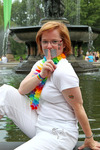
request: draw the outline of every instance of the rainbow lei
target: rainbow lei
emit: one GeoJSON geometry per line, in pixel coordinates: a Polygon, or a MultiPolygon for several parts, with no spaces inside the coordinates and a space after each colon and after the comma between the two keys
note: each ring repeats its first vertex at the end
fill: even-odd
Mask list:
{"type": "MultiPolygon", "coordinates": [[[[39,101],[42,90],[46,82],[47,78],[46,76],[46,78],[42,80],[38,86],[31,92],[29,96],[30,100],[30,106],[33,110],[38,108],[39,105],[39,101]]],[[[62,54],[52,59],[54,63],[54,64],[58,64],[58,63],[62,58],[66,58],[65,54],[62,53],[62,54]]],[[[41,62],[39,66],[36,67],[39,69],[36,69],[36,73],[34,74],[39,74],[41,72],[44,62],[45,64],[46,59],[45,55],[43,59],[42,60],[42,64],[41,62]]]]}

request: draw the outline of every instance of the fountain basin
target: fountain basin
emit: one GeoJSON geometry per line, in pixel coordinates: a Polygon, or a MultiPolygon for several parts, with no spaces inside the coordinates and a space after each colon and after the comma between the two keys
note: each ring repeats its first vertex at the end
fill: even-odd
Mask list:
{"type": "MultiPolygon", "coordinates": [[[[33,26],[23,27],[10,28],[10,34],[13,38],[16,41],[20,43],[30,42],[31,41],[35,41],[35,38],[38,31],[41,27],[41,25],[37,26],[33,26]]],[[[68,28],[71,40],[72,41],[76,41],[89,42],[89,26],[85,25],[72,25],[66,24],[66,25],[68,28]]],[[[92,28],[93,34],[93,40],[95,40],[98,36],[98,35],[100,32],[100,30],[96,28],[92,28]]]]}

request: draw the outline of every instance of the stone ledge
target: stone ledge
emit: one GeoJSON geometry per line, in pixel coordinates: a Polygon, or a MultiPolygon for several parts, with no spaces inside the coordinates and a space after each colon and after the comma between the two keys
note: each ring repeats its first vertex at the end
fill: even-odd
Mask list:
{"type": "MultiPolygon", "coordinates": [[[[24,143],[25,142],[0,142],[0,150],[13,150],[17,147],[24,143]]],[[[78,141],[77,145],[76,146],[73,150],[78,150],[78,147],[82,145],[83,143],[83,141],[78,141]]],[[[82,149],[85,150],[92,150],[88,148],[84,148],[86,149],[82,149]]]]}

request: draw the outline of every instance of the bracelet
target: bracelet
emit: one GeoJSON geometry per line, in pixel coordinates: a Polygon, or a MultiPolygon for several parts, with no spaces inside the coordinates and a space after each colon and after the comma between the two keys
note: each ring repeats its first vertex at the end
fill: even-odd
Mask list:
{"type": "Polygon", "coordinates": [[[85,138],[90,139],[92,136],[93,138],[93,132],[91,136],[85,136],[85,138]]]}
{"type": "Polygon", "coordinates": [[[44,79],[46,78],[41,78],[43,77],[39,74],[38,73],[37,78],[41,81],[44,79]]]}

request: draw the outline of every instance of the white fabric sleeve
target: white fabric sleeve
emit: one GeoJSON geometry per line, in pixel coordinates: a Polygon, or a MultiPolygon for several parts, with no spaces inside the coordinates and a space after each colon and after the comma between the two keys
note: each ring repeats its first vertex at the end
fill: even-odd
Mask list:
{"type": "Polygon", "coordinates": [[[41,61],[42,60],[40,60],[36,62],[33,66],[31,70],[32,71],[36,71],[37,68],[38,70],[37,65],[38,67],[41,61]]]}
{"type": "Polygon", "coordinates": [[[55,73],[54,80],[53,80],[55,85],[58,89],[60,92],[61,92],[66,89],[77,87],[79,87],[79,80],[74,70],[70,64],[71,63],[68,63],[66,69],[65,68],[65,67],[60,68],[62,69],[57,69],[59,70],[55,73]]]}

